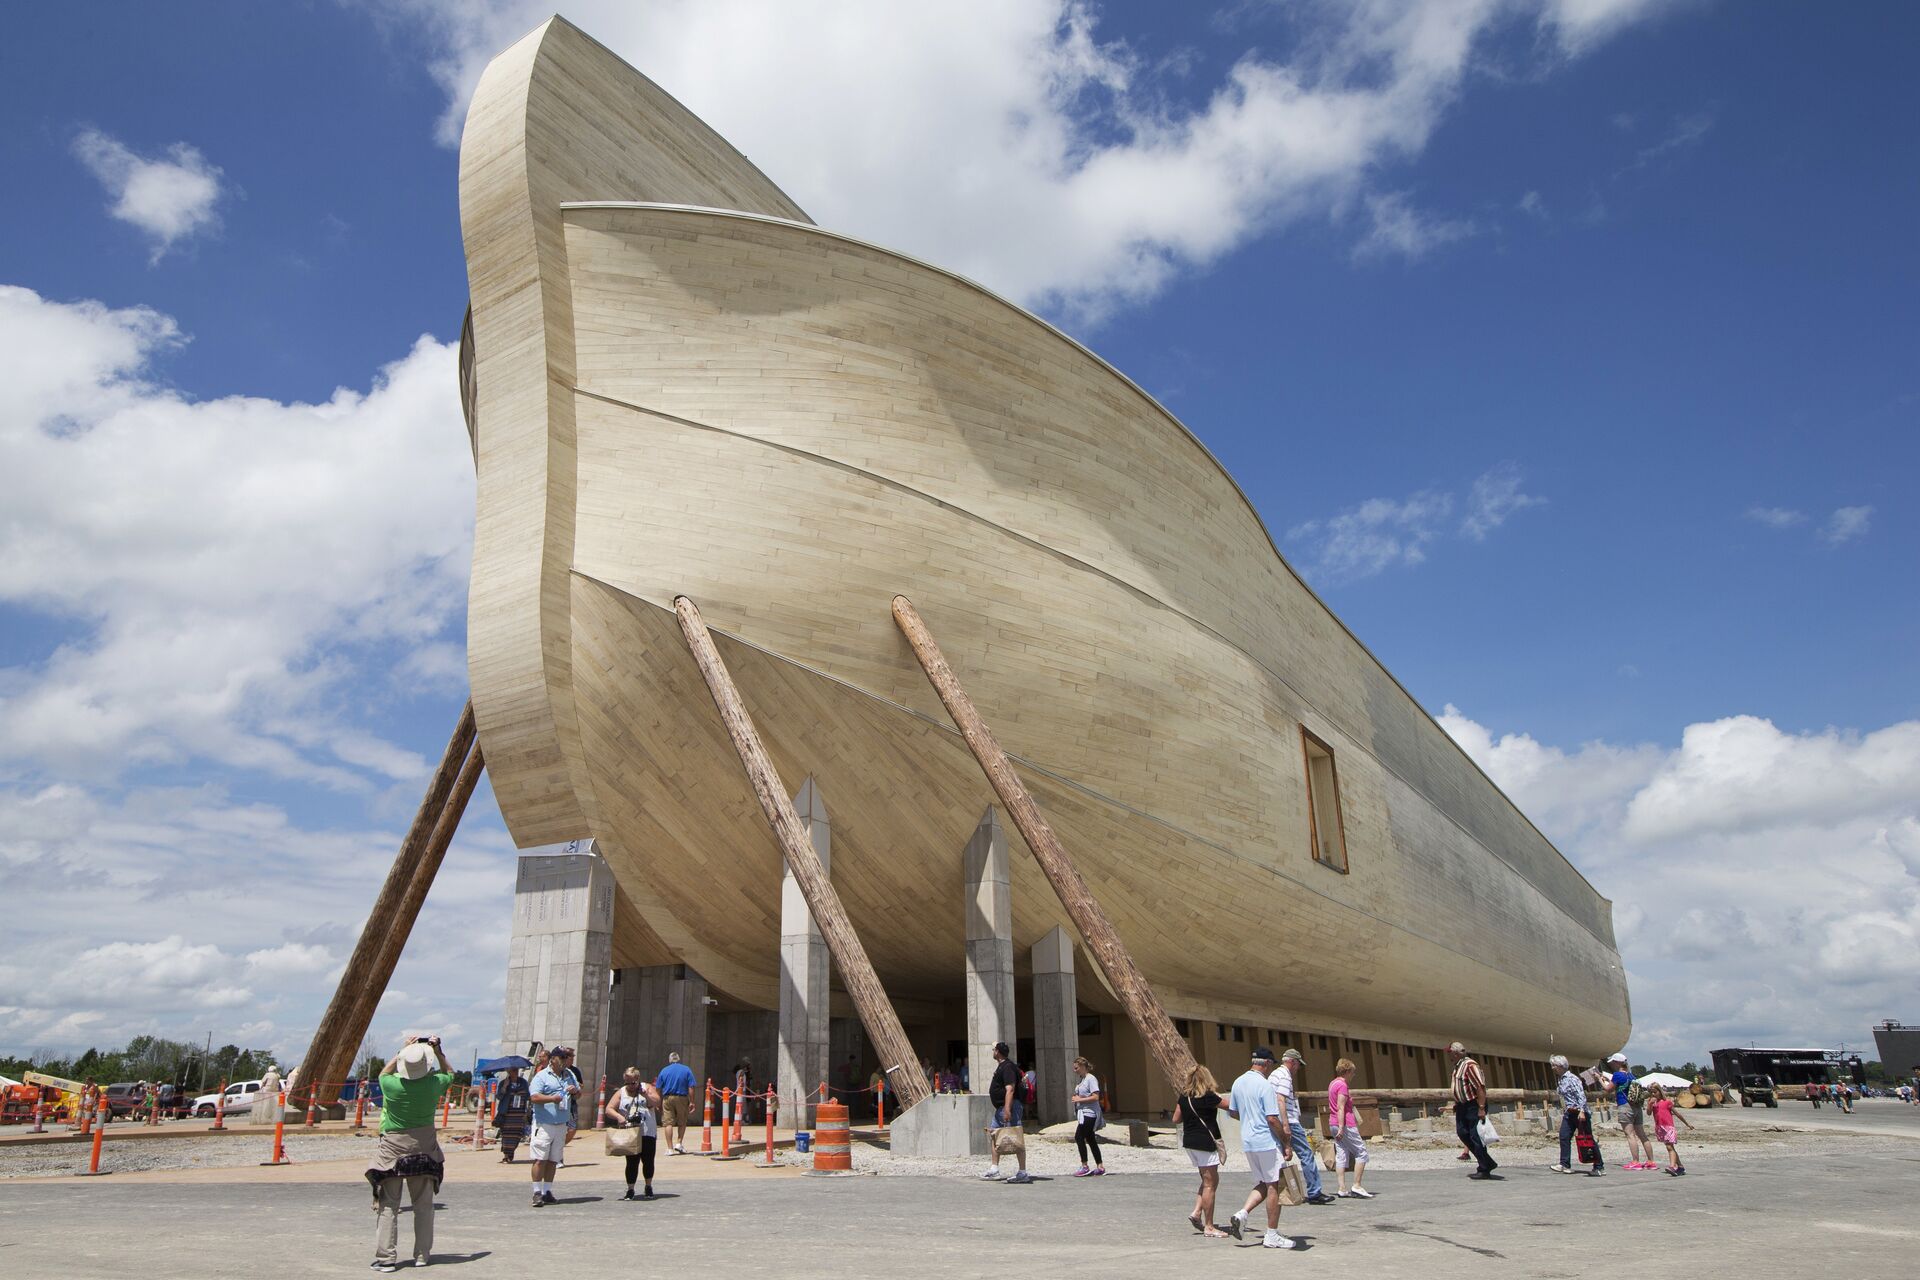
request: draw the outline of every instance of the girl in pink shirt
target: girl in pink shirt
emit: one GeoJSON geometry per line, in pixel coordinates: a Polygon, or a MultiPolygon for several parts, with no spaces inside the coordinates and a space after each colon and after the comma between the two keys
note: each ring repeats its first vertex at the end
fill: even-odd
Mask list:
{"type": "Polygon", "coordinates": [[[1657,1083],[1649,1086],[1649,1106],[1654,1122],[1656,1140],[1665,1144],[1671,1165],[1664,1171],[1673,1176],[1685,1175],[1685,1171],[1677,1152],[1675,1119],[1692,1131],[1694,1127],[1682,1112],[1677,1111],[1673,1099],[1667,1096],[1665,1089],[1657,1083]]]}

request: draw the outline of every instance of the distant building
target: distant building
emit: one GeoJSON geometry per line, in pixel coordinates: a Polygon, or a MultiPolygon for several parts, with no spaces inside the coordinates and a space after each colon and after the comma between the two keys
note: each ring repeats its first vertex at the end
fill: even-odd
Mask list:
{"type": "Polygon", "coordinates": [[[1913,1074],[1920,1065],[1920,1025],[1908,1025],[1890,1019],[1873,1027],[1879,1061],[1889,1075],[1898,1076],[1913,1074]]]}

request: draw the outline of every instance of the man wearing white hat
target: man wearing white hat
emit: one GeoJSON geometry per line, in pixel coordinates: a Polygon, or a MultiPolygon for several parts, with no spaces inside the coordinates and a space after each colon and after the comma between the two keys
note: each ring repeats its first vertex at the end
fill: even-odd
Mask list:
{"type": "Polygon", "coordinates": [[[405,1046],[381,1071],[382,1112],[377,1157],[365,1174],[374,1192],[377,1213],[375,1271],[392,1272],[397,1269],[398,1214],[404,1192],[413,1209],[415,1266],[428,1266],[433,1241],[434,1197],[444,1177],[444,1156],[437,1139],[434,1113],[455,1079],[437,1036],[409,1037],[405,1046]]]}

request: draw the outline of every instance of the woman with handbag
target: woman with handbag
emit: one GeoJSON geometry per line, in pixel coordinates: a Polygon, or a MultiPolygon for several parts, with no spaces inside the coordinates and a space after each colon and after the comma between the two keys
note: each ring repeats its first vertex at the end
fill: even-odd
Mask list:
{"type": "Polygon", "coordinates": [[[1369,1153],[1360,1132],[1358,1114],[1352,1100],[1350,1081],[1357,1065],[1351,1060],[1343,1057],[1337,1060],[1334,1077],[1328,1087],[1329,1129],[1335,1148],[1335,1168],[1339,1188],[1336,1195],[1341,1198],[1374,1198],[1362,1185],[1369,1153]],[[1351,1166],[1354,1172],[1354,1185],[1350,1191],[1346,1185],[1347,1170],[1351,1166]]]}
{"type": "Polygon", "coordinates": [[[1213,1217],[1221,1164],[1226,1151],[1218,1119],[1221,1101],[1216,1080],[1204,1065],[1197,1065],[1185,1081],[1185,1090],[1177,1100],[1172,1117],[1182,1125],[1182,1145],[1201,1178],[1194,1210],[1188,1218],[1194,1228],[1208,1238],[1228,1238],[1228,1234],[1214,1225],[1213,1217]]]}
{"type": "Polygon", "coordinates": [[[1105,1172],[1097,1131],[1105,1126],[1098,1079],[1093,1075],[1090,1061],[1084,1057],[1077,1057],[1071,1066],[1079,1081],[1074,1088],[1071,1101],[1076,1110],[1077,1124],[1074,1137],[1083,1164],[1074,1177],[1103,1176],[1105,1172]]]}
{"type": "Polygon", "coordinates": [[[624,1073],[622,1086],[606,1104],[605,1114],[611,1126],[606,1137],[607,1154],[624,1156],[626,1188],[623,1200],[652,1199],[660,1098],[652,1086],[644,1082],[638,1069],[630,1066],[624,1073]],[[643,1195],[635,1196],[636,1175],[644,1173],[643,1195]]]}

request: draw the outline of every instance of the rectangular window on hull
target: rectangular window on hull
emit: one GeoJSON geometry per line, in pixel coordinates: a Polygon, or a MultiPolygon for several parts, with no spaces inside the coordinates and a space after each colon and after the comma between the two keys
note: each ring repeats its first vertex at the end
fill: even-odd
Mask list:
{"type": "Polygon", "coordinates": [[[1310,837],[1314,860],[1344,874],[1349,871],[1334,758],[1328,745],[1303,727],[1301,731],[1307,782],[1310,837]]]}

